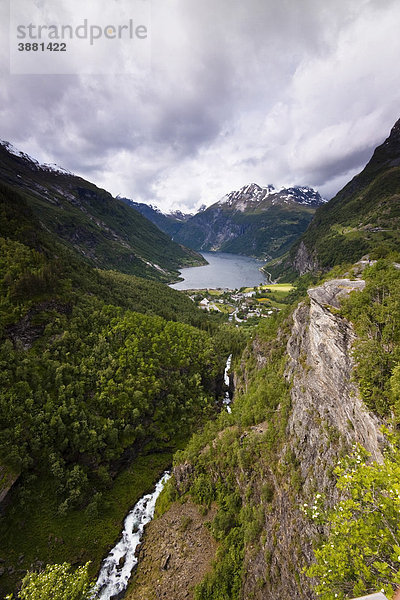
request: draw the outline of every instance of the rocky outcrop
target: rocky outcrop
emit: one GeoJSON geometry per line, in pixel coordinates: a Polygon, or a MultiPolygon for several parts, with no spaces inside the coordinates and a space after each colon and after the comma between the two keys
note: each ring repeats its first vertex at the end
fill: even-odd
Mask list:
{"type": "Polygon", "coordinates": [[[309,600],[315,598],[310,580],[303,574],[303,568],[313,560],[312,543],[324,530],[306,517],[301,509],[304,503],[310,503],[318,492],[325,499],[326,506],[332,505],[338,498],[333,471],[340,457],[349,452],[354,443],[360,443],[370,452],[373,460],[381,461],[383,440],[378,419],[369,413],[363,404],[352,375],[354,365],[351,350],[355,336],[352,325],[348,321],[337,314],[341,297],[353,291],[364,289],[365,281],[343,279],[330,281],[308,292],[309,302],[302,302],[293,313],[291,333],[287,345],[288,358],[286,376],[291,385],[292,408],[286,431],[286,442],[276,458],[280,464],[285,465],[286,456],[290,455],[297,468],[301,485],[298,493],[292,493],[290,480],[275,480],[275,495],[263,532],[266,542],[257,554],[247,558],[244,596],[264,600],[274,597],[284,600],[309,600]],[[267,581],[261,590],[257,589],[257,583],[265,577],[268,572],[267,581]]]}
{"type": "Polygon", "coordinates": [[[211,564],[218,546],[205,526],[205,522],[213,520],[215,513],[214,507],[205,515],[201,515],[198,508],[189,501],[183,504],[174,504],[170,510],[158,519],[150,523],[146,529],[145,540],[139,550],[139,568],[126,595],[126,600],[141,600],[158,599],[186,600],[192,597],[192,591],[195,585],[201,582],[207,572],[211,570],[211,564]]]}
{"type": "MultiPolygon", "coordinates": [[[[321,448],[320,426],[315,428],[315,421],[320,424],[344,445],[349,447],[356,442],[364,446],[371,454],[374,460],[382,461],[380,446],[384,439],[379,433],[380,422],[365,409],[352,376],[354,364],[351,349],[355,337],[353,329],[349,322],[335,313],[331,308],[339,308],[340,298],[352,291],[364,289],[366,283],[361,280],[353,281],[346,279],[328,281],[320,287],[309,290],[310,305],[302,304],[294,312],[292,333],[287,348],[289,357],[287,376],[292,384],[291,396],[293,408],[288,430],[289,437],[296,440],[296,452],[301,458],[304,477],[312,467],[315,472],[316,462],[333,465],[337,451],[331,443],[321,448]]],[[[320,483],[323,478],[321,469],[315,475],[320,483]]]]}
{"type": "Polygon", "coordinates": [[[318,263],[314,255],[309,252],[306,246],[303,241],[301,241],[295,255],[293,262],[293,266],[296,271],[301,275],[302,275],[308,272],[312,272],[318,270],[318,263]]]}
{"type": "MultiPolygon", "coordinates": [[[[273,597],[282,600],[316,600],[312,581],[305,576],[303,569],[313,561],[313,544],[324,531],[323,526],[308,518],[303,510],[304,504],[311,504],[318,493],[327,508],[338,499],[334,469],[341,457],[350,452],[355,443],[360,443],[370,452],[373,460],[382,461],[382,448],[384,443],[378,419],[366,410],[352,376],[354,365],[352,350],[355,334],[352,325],[339,314],[340,299],[347,294],[364,289],[364,280],[336,279],[308,291],[308,300],[300,303],[292,315],[286,348],[287,358],[285,376],[290,386],[291,408],[283,438],[272,453],[269,464],[264,463],[247,465],[240,473],[235,474],[243,504],[246,505],[246,484],[251,481],[252,495],[264,509],[262,530],[258,539],[246,544],[245,551],[242,597],[254,600],[268,600],[273,597]],[[261,498],[261,490],[271,490],[266,504],[261,498]]],[[[179,539],[178,532],[185,508],[175,504],[172,511],[163,516],[164,522],[152,524],[158,534],[146,540],[146,549],[159,544],[158,554],[152,549],[150,555],[155,566],[168,556],[166,573],[174,563],[170,540],[179,539]],[[168,545],[160,532],[168,526],[168,545]]],[[[269,360],[270,346],[256,336],[251,345],[251,356],[246,359],[247,370],[236,377],[239,392],[244,394],[255,372],[259,372],[269,360]]],[[[193,466],[185,462],[174,470],[178,489],[182,494],[186,491],[193,473],[193,466]]],[[[240,440],[253,436],[263,440],[270,424],[266,422],[243,429],[240,440]]],[[[191,579],[184,577],[179,581],[186,594],[175,596],[173,588],[168,587],[166,597],[191,598],[191,579]]],[[[144,573],[144,561],[138,572],[142,582],[148,577],[153,580],[155,567],[144,573]]],[[[279,345],[285,343],[284,326],[273,343],[279,345]]],[[[148,597],[161,598],[153,589],[143,587],[148,593],[148,597]]],[[[164,583],[163,568],[159,566],[156,575],[164,583]]],[[[184,556],[181,543],[177,556],[184,556]]],[[[202,524],[198,532],[208,533],[202,524]]],[[[136,600],[145,596],[133,595],[136,600]]],[[[277,414],[282,414],[278,405],[277,414]]],[[[191,553],[189,563],[194,559],[191,553]]]]}

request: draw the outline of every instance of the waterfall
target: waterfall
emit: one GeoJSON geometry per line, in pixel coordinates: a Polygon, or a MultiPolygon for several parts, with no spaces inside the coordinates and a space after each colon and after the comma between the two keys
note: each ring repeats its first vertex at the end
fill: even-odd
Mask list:
{"type": "MultiPolygon", "coordinates": [[[[227,360],[224,372],[224,381],[225,385],[229,387],[230,382],[228,374],[231,366],[232,356],[232,354],[230,354],[227,360]]],[[[225,393],[224,400],[223,398],[223,403],[226,407],[227,412],[231,414],[231,409],[230,405],[231,401],[231,397],[228,389],[225,393]]]]}
{"type": "Polygon", "coordinates": [[[135,554],[136,549],[141,540],[145,525],[151,521],[154,515],[156,501],[162,490],[166,482],[170,477],[169,472],[165,472],[156,485],[152,493],[144,495],[134,506],[125,519],[122,537],[110,552],[103,562],[100,571],[96,584],[96,589],[99,590],[98,597],[102,600],[110,600],[115,597],[121,597],[126,589],[133,569],[137,564],[138,560],[135,554]]]}

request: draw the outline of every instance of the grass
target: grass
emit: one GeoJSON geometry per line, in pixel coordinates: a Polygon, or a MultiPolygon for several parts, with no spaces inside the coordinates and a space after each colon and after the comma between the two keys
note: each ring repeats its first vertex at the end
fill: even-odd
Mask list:
{"type": "Polygon", "coordinates": [[[262,293],[263,297],[255,299],[261,304],[280,309],[283,309],[285,306],[284,300],[293,288],[293,286],[289,283],[281,283],[277,284],[267,284],[253,288],[249,287],[244,289],[244,294],[253,291],[257,291],[262,293]]]}
{"type": "MultiPolygon", "coordinates": [[[[260,286],[255,286],[259,289],[265,290],[267,289],[274,293],[288,293],[293,289],[293,285],[289,283],[280,283],[276,284],[267,284],[260,286]]],[[[255,287],[246,287],[248,288],[244,288],[244,293],[248,293],[252,291],[254,291],[255,287]]]]}
{"type": "Polygon", "coordinates": [[[122,523],[127,513],[142,495],[150,491],[161,474],[172,462],[172,450],[167,452],[138,457],[127,469],[118,475],[111,489],[104,493],[104,497],[98,515],[89,516],[84,510],[74,511],[64,516],[58,515],[53,481],[49,478],[36,480],[29,486],[29,497],[24,506],[20,487],[11,492],[11,502],[6,515],[0,520],[0,557],[6,560],[6,566],[12,565],[16,571],[10,576],[7,571],[1,578],[0,597],[12,591],[25,570],[30,569],[32,564],[39,560],[45,563],[60,563],[66,561],[76,565],[91,560],[90,575],[95,578],[102,560],[117,540],[122,530],[122,523]]]}
{"type": "Polygon", "coordinates": [[[292,284],[288,283],[279,283],[277,284],[264,285],[263,284],[262,289],[269,289],[274,292],[283,292],[288,293],[292,290],[294,286],[292,284]]]}
{"type": "Polygon", "coordinates": [[[235,309],[233,306],[221,304],[222,305],[218,305],[219,308],[222,313],[232,314],[235,310],[235,309]]]}

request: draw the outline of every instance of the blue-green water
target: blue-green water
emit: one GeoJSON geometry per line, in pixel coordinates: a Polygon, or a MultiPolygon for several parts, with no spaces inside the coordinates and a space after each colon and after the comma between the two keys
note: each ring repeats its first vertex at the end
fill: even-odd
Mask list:
{"type": "Polygon", "coordinates": [[[172,288],[180,290],[191,289],[220,288],[235,289],[247,286],[251,287],[265,282],[265,277],[259,269],[264,263],[261,261],[248,257],[226,253],[220,253],[202,252],[202,254],[209,264],[204,266],[185,268],[181,270],[181,275],[184,279],[184,281],[171,285],[172,288]]]}

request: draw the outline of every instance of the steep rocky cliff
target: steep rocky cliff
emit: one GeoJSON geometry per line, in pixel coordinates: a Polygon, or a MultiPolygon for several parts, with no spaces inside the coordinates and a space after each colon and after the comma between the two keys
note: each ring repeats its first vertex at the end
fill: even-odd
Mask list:
{"type": "Polygon", "coordinates": [[[291,385],[291,411],[286,430],[286,442],[275,458],[283,464],[286,456],[292,455],[292,461],[296,464],[301,482],[297,495],[292,495],[290,480],[276,481],[274,501],[264,523],[265,543],[254,557],[248,550],[244,596],[259,599],[274,597],[284,600],[314,598],[309,581],[302,572],[303,567],[312,561],[312,543],[322,531],[308,520],[300,508],[305,502],[309,504],[317,493],[326,495],[331,504],[336,499],[335,480],[332,472],[339,458],[350,450],[356,441],[370,451],[374,460],[382,460],[380,446],[383,442],[377,419],[365,410],[352,376],[353,364],[351,349],[355,337],[351,324],[336,314],[334,309],[339,307],[339,298],[353,290],[363,289],[365,281],[333,280],[308,292],[310,302],[302,302],[293,313],[291,332],[287,345],[288,362],[285,374],[291,385]],[[257,583],[269,573],[261,590],[257,590],[257,583]]]}
{"type": "MultiPolygon", "coordinates": [[[[252,342],[251,347],[236,376],[237,389],[232,420],[220,418],[220,429],[202,450],[198,460],[193,454],[174,470],[181,501],[186,498],[185,492],[199,488],[199,480],[215,483],[216,490],[228,484],[230,492],[240,497],[241,510],[236,522],[227,507],[230,501],[218,494],[221,518],[212,528],[218,532],[223,518],[229,515],[238,534],[243,536],[243,549],[239,550],[242,567],[237,578],[241,589],[225,597],[265,600],[270,598],[308,600],[314,598],[312,583],[303,573],[303,568],[312,561],[312,545],[323,532],[323,528],[307,517],[302,507],[311,503],[317,493],[330,506],[337,498],[333,470],[339,458],[350,451],[354,443],[359,442],[370,452],[374,460],[381,461],[384,440],[379,431],[380,423],[364,407],[352,375],[354,364],[351,352],[355,337],[352,325],[338,314],[340,297],[364,288],[364,280],[339,279],[330,281],[308,292],[308,299],[300,304],[282,325],[275,339],[266,342],[260,334],[252,342]],[[278,346],[284,344],[282,377],[286,380],[288,399],[278,402],[253,425],[249,425],[249,419],[238,413],[239,405],[256,406],[258,402],[268,404],[273,393],[263,380],[267,376],[273,378],[274,369],[266,370],[278,346]],[[202,457],[208,453],[211,458],[207,464],[202,457]]],[[[192,545],[164,543],[163,552],[170,556],[171,564],[178,565],[184,554],[194,561],[199,549],[192,545]]],[[[157,559],[151,567],[151,578],[163,577],[163,594],[153,596],[173,598],[173,589],[163,574],[163,567],[157,559]]],[[[166,524],[161,519],[155,521],[147,532],[146,547],[156,546],[166,524]]],[[[168,514],[175,515],[168,523],[170,540],[176,539],[175,529],[180,527],[179,511],[184,510],[179,503],[173,505],[168,514]]],[[[221,598],[211,584],[200,598],[221,598]]],[[[192,587],[187,585],[183,598],[194,598],[192,587]]],[[[139,564],[137,581],[143,581],[142,565],[139,564]]],[[[223,558],[217,553],[217,569],[223,558]]],[[[277,380],[271,382],[272,388],[280,385],[277,380]]],[[[223,547],[224,537],[219,538],[223,547]]]]}

